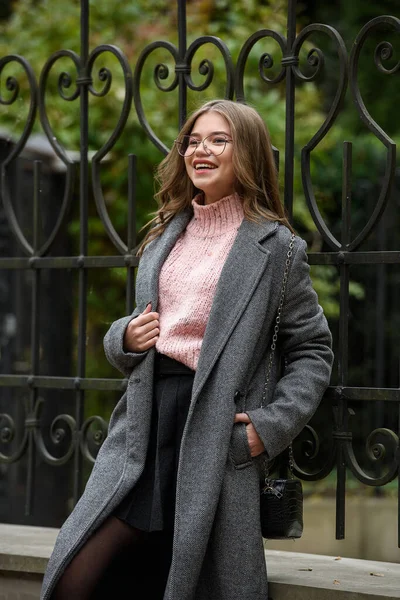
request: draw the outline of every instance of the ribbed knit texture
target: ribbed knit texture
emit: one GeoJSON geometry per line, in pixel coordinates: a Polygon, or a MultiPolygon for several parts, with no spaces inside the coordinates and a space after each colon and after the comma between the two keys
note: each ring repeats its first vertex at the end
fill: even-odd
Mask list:
{"type": "Polygon", "coordinates": [[[196,370],[203,338],[218,280],[228,254],[231,248],[244,215],[242,205],[238,196],[234,194],[209,205],[202,205],[203,197],[200,193],[192,201],[194,215],[184,232],[180,236],[161,269],[159,279],[159,297],[158,310],[160,317],[160,335],[156,345],[156,350],[173,358],[196,370]]]}

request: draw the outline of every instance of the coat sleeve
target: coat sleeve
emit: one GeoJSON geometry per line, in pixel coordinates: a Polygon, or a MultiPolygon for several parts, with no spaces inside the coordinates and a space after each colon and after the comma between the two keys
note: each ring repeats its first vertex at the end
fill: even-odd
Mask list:
{"type": "Polygon", "coordinates": [[[132,314],[119,319],[112,323],[104,338],[104,348],[105,354],[109,362],[127,377],[131,374],[133,368],[144,359],[148,352],[149,351],[139,352],[127,352],[124,350],[123,343],[125,331],[130,321],[138,316],[141,312],[137,307],[132,314]]]}
{"type": "Polygon", "coordinates": [[[285,301],[281,318],[279,334],[279,345],[285,357],[286,366],[283,375],[276,385],[273,397],[267,406],[248,411],[248,415],[263,443],[269,458],[273,458],[283,451],[300,432],[310,419],[316,410],[329,383],[333,360],[332,337],[325,317],[310,279],[305,242],[301,240],[293,257],[288,279],[285,301]]]}

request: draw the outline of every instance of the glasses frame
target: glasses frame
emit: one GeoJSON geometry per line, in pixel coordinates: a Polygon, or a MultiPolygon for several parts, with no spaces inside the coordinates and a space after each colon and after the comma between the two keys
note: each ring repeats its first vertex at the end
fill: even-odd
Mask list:
{"type": "Polygon", "coordinates": [[[179,155],[185,158],[192,156],[197,150],[200,144],[202,144],[205,152],[208,156],[219,156],[225,151],[227,143],[231,143],[234,141],[226,135],[228,134],[217,134],[225,138],[225,143],[222,150],[217,154],[209,149],[205,143],[206,140],[211,137],[217,135],[212,133],[207,136],[201,140],[186,134],[180,139],[175,139],[174,142],[178,151],[179,155]],[[192,152],[188,154],[187,151],[182,154],[180,150],[183,145],[183,137],[192,138],[196,142],[196,146],[194,147],[192,152]]]}

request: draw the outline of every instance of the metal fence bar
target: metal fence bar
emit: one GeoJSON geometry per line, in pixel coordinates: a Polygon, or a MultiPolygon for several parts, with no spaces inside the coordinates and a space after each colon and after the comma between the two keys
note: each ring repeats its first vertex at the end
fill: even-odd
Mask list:
{"type": "MultiPolygon", "coordinates": [[[[337,458],[336,516],[336,539],[345,539],[345,508],[346,474],[345,450],[344,445],[351,435],[344,437],[343,432],[347,430],[347,400],[342,396],[339,400],[338,406],[334,408],[336,412],[337,458]]],[[[340,386],[346,387],[348,376],[348,322],[349,288],[350,274],[348,265],[342,263],[339,267],[340,279],[340,304],[339,337],[338,381],[340,386]]],[[[350,240],[350,217],[351,195],[351,146],[348,142],[344,146],[343,169],[342,222],[342,245],[346,247],[350,240]]]]}
{"type": "Polygon", "coordinates": [[[287,67],[286,76],[286,114],[285,137],[285,160],[284,183],[284,204],[290,221],[293,221],[293,196],[294,174],[294,146],[295,112],[295,74],[291,66],[298,64],[298,57],[293,55],[293,47],[296,36],[296,18],[297,0],[289,0],[288,5],[287,28],[287,53],[282,62],[287,67]]]}
{"type": "MultiPolygon", "coordinates": [[[[40,283],[41,275],[40,271],[35,270],[33,274],[32,289],[31,330],[31,376],[35,376],[39,371],[39,348],[40,342],[39,337],[40,315],[40,291],[41,287],[40,283]]],[[[27,477],[27,488],[25,510],[25,514],[29,515],[32,511],[35,477],[35,468],[36,448],[33,435],[33,428],[30,428],[28,436],[28,454],[27,477]]],[[[40,161],[34,161],[34,175],[33,190],[34,194],[33,207],[33,253],[35,254],[39,248],[39,228],[40,206],[40,161]]],[[[31,387],[29,395],[29,414],[33,415],[35,406],[37,402],[38,388],[31,387]]]]}
{"type": "MultiPolygon", "coordinates": [[[[19,257],[11,258],[0,258],[0,269],[8,270],[27,269],[79,269],[83,267],[88,268],[115,268],[127,266],[138,267],[139,260],[136,256],[128,254],[123,256],[88,256],[84,257],[80,256],[64,257],[40,257],[40,259],[19,257]]],[[[361,251],[349,252],[340,252],[314,252],[309,254],[308,260],[311,265],[338,265],[342,264],[357,265],[400,264],[400,251],[375,251],[365,252],[361,251]]]]}
{"type": "Polygon", "coordinates": [[[124,259],[125,265],[127,269],[126,298],[126,314],[131,314],[134,307],[135,284],[134,277],[136,264],[131,263],[136,245],[136,170],[137,160],[135,155],[131,154],[129,155],[128,204],[128,229],[127,240],[128,252],[124,259]]]}
{"type": "MultiPolygon", "coordinates": [[[[89,0],[81,0],[81,44],[80,69],[77,83],[79,87],[80,113],[80,184],[79,188],[80,206],[80,236],[79,245],[81,258],[88,254],[88,202],[89,180],[88,146],[89,128],[88,114],[89,108],[88,100],[89,96],[89,86],[92,82],[91,76],[88,70],[89,46],[89,0]]],[[[79,271],[78,294],[78,337],[77,378],[85,378],[86,364],[86,350],[88,272],[82,263],[79,271]]],[[[75,439],[73,499],[77,503],[82,491],[82,456],[80,450],[80,435],[75,439]]],[[[85,391],[79,388],[76,392],[75,409],[76,430],[81,431],[84,418],[84,411],[85,391]]]]}

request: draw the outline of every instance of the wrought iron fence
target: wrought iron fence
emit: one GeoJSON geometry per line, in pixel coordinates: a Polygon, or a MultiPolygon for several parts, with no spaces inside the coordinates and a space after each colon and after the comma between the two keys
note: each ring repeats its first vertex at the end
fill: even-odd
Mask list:
{"type": "MultiPolygon", "coordinates": [[[[135,155],[129,155],[128,227],[127,240],[121,238],[110,217],[103,193],[101,178],[101,162],[121,136],[133,105],[147,138],[163,153],[169,152],[167,146],[156,134],[147,120],[141,94],[141,82],[147,59],[156,49],[163,48],[175,63],[172,83],[164,83],[170,74],[167,64],[157,64],[153,81],[162,94],[178,90],[180,126],[186,119],[187,91],[201,92],[213,82],[214,70],[212,60],[202,60],[198,69],[205,80],[197,85],[192,78],[197,51],[206,44],[212,44],[221,54],[225,68],[225,96],[246,102],[244,82],[248,57],[260,40],[274,40],[280,54],[280,69],[276,72],[276,58],[266,52],[259,57],[259,79],[270,86],[285,82],[286,106],[284,173],[284,203],[292,219],[295,146],[294,142],[296,85],[315,81],[324,67],[324,52],[312,46],[307,55],[308,70],[306,74],[298,57],[313,33],[325,36],[335,51],[339,82],[325,120],[301,151],[301,168],[304,193],[310,213],[324,244],[325,251],[310,253],[309,260],[312,265],[335,265],[340,277],[340,312],[336,337],[337,384],[329,387],[324,399],[325,411],[328,404],[331,418],[328,428],[322,421],[321,432],[311,425],[301,434],[301,443],[295,444],[296,472],[303,480],[315,481],[326,477],[336,469],[336,538],[343,539],[345,532],[346,471],[350,470],[357,479],[368,486],[382,486],[399,477],[398,428],[372,426],[365,442],[365,459],[374,468],[364,468],[354,453],[352,424],[353,404],[394,403],[398,420],[400,389],[383,387],[352,387],[348,385],[349,354],[348,349],[350,266],[366,265],[372,268],[400,264],[400,251],[372,251],[362,248],[369,235],[377,229],[388,202],[395,176],[396,145],[369,114],[359,87],[358,74],[360,56],[367,39],[385,29],[399,35],[400,20],[392,15],[374,18],[361,29],[349,53],[339,32],[329,25],[311,24],[296,34],[296,0],[288,1],[287,36],[269,29],[258,30],[244,42],[236,64],[232,60],[227,44],[219,38],[203,35],[187,46],[186,4],[183,0],[177,2],[179,42],[177,46],[167,41],[155,41],[143,48],[133,71],[125,55],[115,46],[104,44],[89,50],[89,1],[81,0],[81,47],[79,55],[69,50],[60,50],[48,58],[38,82],[27,58],[11,54],[0,59],[0,74],[9,65],[19,65],[23,70],[30,89],[30,105],[23,132],[12,148],[8,146],[2,154],[1,193],[5,218],[1,226],[11,232],[19,247],[15,257],[7,246],[0,260],[1,272],[30,272],[30,352],[28,373],[1,373],[0,381],[4,399],[10,389],[19,388],[26,392],[25,406],[16,413],[10,396],[8,409],[0,415],[0,463],[11,465],[26,459],[26,512],[31,513],[35,487],[35,461],[37,457],[52,467],[73,464],[73,503],[81,494],[84,463],[92,464],[107,431],[107,424],[101,416],[84,417],[85,398],[91,390],[122,392],[126,386],[126,380],[86,376],[86,355],[88,276],[91,269],[126,268],[126,313],[133,309],[135,269],[137,265],[135,216],[137,171],[135,155]],[[352,144],[345,141],[343,153],[342,208],[340,237],[327,224],[314,194],[310,156],[334,125],[348,95],[354,100],[360,119],[386,150],[386,158],[379,196],[366,224],[353,239],[351,233],[350,218],[352,162],[352,144]],[[78,273],[77,366],[73,376],[48,376],[40,374],[40,352],[39,329],[44,318],[41,304],[45,274],[56,271],[78,273]],[[58,212],[44,240],[40,231],[39,209],[42,174],[40,161],[34,164],[32,189],[34,198],[30,238],[21,224],[21,210],[16,210],[15,191],[12,175],[16,158],[23,153],[38,115],[48,141],[65,169],[63,198],[58,212]],[[112,72],[103,66],[97,74],[103,89],[97,90],[93,84],[96,66],[106,54],[114,55],[123,73],[125,91],[118,123],[105,144],[91,157],[91,174],[89,155],[89,96],[105,97],[112,86],[112,72]],[[74,74],[64,71],[58,77],[58,93],[67,102],[78,102],[80,107],[80,158],[75,162],[58,139],[49,121],[46,100],[49,76],[60,59],[69,59],[74,74]],[[79,169],[79,255],[50,255],[67,221],[74,191],[74,180],[79,169]],[[95,256],[88,254],[88,205],[92,193],[98,215],[116,251],[117,255],[95,256]],[[67,390],[74,394],[75,404],[72,414],[57,414],[44,432],[43,426],[43,391],[50,393],[48,402],[56,401],[57,395],[67,390]],[[317,460],[323,435],[328,439],[328,449],[322,462],[317,460]]],[[[393,54],[393,45],[383,39],[375,49],[375,68],[389,76],[400,71],[400,62],[390,68],[385,66],[393,54]]],[[[18,77],[8,76],[0,100],[2,107],[12,106],[20,97],[18,77]]]]}

